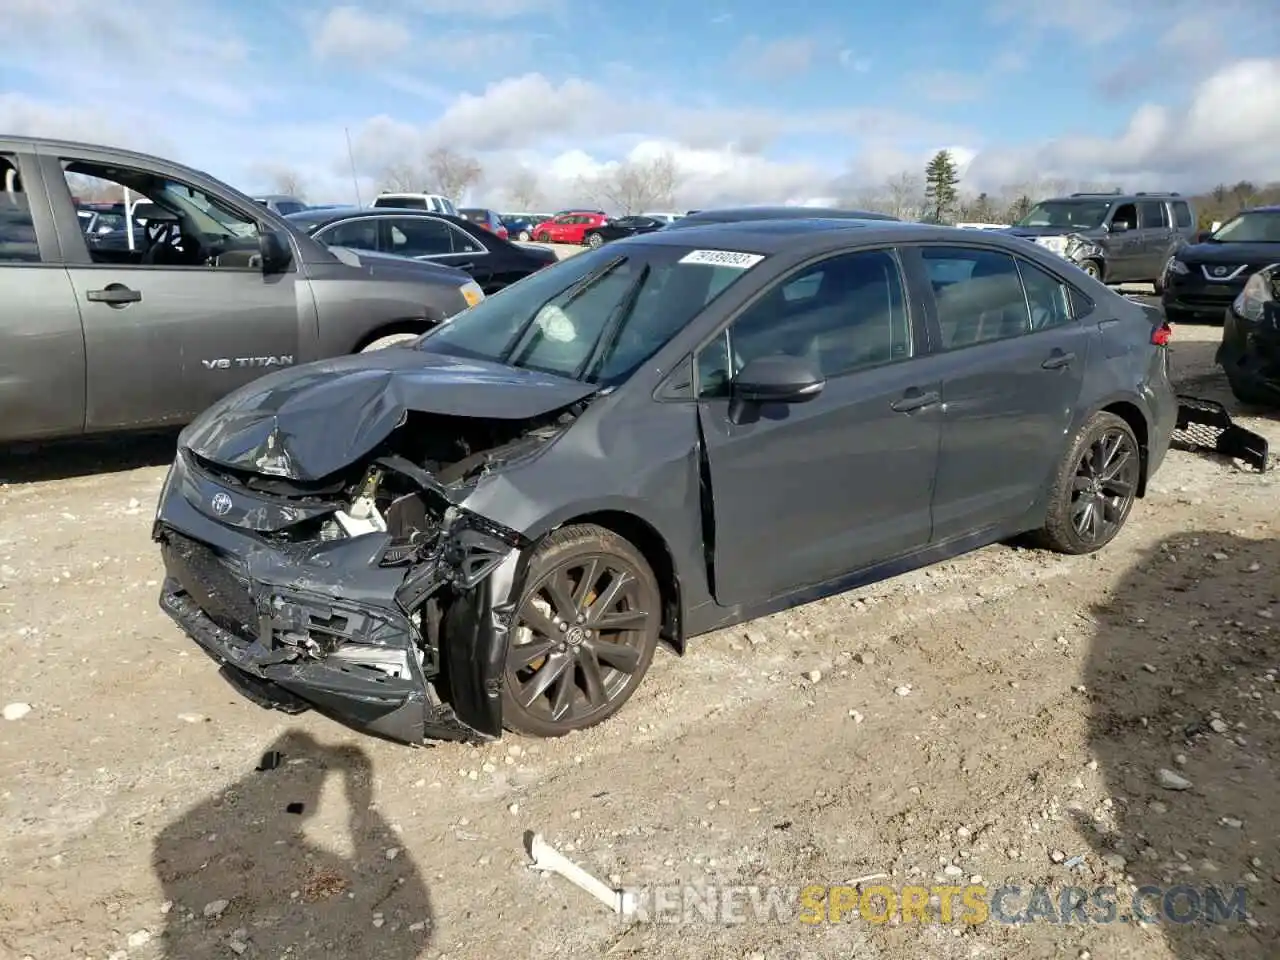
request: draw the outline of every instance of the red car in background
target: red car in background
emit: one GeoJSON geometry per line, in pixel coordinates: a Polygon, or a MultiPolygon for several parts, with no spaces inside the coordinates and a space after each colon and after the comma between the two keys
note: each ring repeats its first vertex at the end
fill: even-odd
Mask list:
{"type": "Polygon", "coordinates": [[[581,245],[585,243],[585,235],[590,230],[602,227],[608,222],[608,217],[601,213],[580,211],[561,213],[550,220],[537,224],[532,231],[534,241],[581,245]]]}
{"type": "Polygon", "coordinates": [[[498,213],[484,208],[461,208],[459,212],[459,216],[495,234],[503,239],[509,239],[509,232],[498,213]]]}

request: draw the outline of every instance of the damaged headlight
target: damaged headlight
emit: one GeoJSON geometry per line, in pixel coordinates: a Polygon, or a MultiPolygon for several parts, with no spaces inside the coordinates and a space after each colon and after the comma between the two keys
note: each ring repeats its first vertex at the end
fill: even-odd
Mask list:
{"type": "Polygon", "coordinates": [[[1189,269],[1186,264],[1181,261],[1174,255],[1167,262],[1165,268],[1166,275],[1173,274],[1184,276],[1189,274],[1189,269]]]}
{"type": "Polygon", "coordinates": [[[1249,278],[1244,288],[1233,303],[1233,310],[1240,317],[1252,323],[1260,323],[1263,319],[1266,303],[1273,301],[1272,292],[1263,272],[1259,271],[1249,278]]]}

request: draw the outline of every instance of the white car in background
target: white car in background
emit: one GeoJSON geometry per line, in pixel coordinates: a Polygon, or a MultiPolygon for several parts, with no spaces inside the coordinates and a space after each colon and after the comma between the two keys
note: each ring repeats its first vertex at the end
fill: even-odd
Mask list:
{"type": "Polygon", "coordinates": [[[685,216],[680,213],[670,212],[644,212],[638,215],[669,224],[685,216]]]}

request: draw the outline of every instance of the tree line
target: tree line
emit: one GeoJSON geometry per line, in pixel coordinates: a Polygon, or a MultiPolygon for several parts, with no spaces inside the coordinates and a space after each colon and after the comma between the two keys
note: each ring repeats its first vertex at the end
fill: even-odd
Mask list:
{"type": "MultiPolygon", "coordinates": [[[[967,191],[951,152],[940,149],[920,172],[903,171],[877,186],[856,188],[837,198],[841,206],[891,215],[900,219],[952,224],[958,222],[1013,223],[1025,216],[1037,201],[1074,192],[1107,192],[1117,187],[1113,183],[1044,178],[1009,185],[995,192],[967,191]]],[[[480,159],[446,146],[427,151],[419,158],[401,159],[382,166],[375,176],[378,192],[431,192],[458,199],[483,184],[495,187],[512,209],[536,210],[546,202],[538,173],[524,166],[491,184],[480,159]]],[[[630,160],[605,167],[599,174],[579,178],[574,188],[582,203],[624,215],[649,210],[678,210],[683,179],[676,159],[668,152],[643,160],[630,160]]],[[[1200,229],[1228,220],[1242,209],[1280,202],[1280,181],[1264,184],[1241,180],[1233,184],[1222,183],[1203,193],[1188,196],[1198,214],[1200,229]]],[[[272,166],[262,171],[273,192],[309,200],[308,186],[295,170],[282,166],[272,166]]],[[[77,195],[85,199],[119,199],[105,185],[77,181],[77,195]]]]}

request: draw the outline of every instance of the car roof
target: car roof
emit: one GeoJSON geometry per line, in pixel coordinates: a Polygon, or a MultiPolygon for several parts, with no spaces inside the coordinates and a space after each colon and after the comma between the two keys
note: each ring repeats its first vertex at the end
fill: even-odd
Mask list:
{"type": "Polygon", "coordinates": [[[1185,201],[1189,199],[1177,192],[1142,192],[1122,193],[1114,192],[1079,192],[1068,195],[1045,198],[1036,203],[1057,202],[1093,202],[1101,200],[1127,203],[1145,200],[1180,200],[1185,201]]]}
{"type": "Polygon", "coordinates": [[[430,217],[443,220],[460,225],[469,225],[470,221],[444,213],[420,208],[401,208],[388,206],[373,208],[350,206],[341,206],[328,208],[311,208],[285,216],[288,221],[315,226],[321,226],[338,220],[366,218],[380,218],[388,216],[405,216],[430,217]]]}
{"type": "Polygon", "coordinates": [[[732,208],[704,209],[687,215],[676,221],[685,230],[697,224],[712,222],[738,222],[754,220],[764,220],[810,218],[875,220],[880,221],[897,221],[894,216],[873,212],[821,207],[781,206],[749,206],[732,208]]]}
{"type": "Polygon", "coordinates": [[[818,253],[843,248],[851,243],[888,244],[928,240],[946,240],[971,246],[975,244],[991,244],[1013,252],[1026,254],[1029,244],[1019,238],[958,228],[886,219],[794,217],[790,219],[753,220],[696,223],[677,230],[668,228],[616,241],[609,246],[655,244],[686,247],[732,250],[766,255],[783,252],[818,253]]]}

